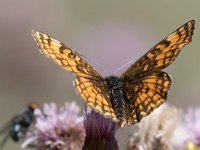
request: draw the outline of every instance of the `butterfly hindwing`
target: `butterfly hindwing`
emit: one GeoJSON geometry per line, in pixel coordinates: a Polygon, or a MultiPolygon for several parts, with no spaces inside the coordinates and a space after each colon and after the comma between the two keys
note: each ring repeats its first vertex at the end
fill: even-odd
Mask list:
{"type": "Polygon", "coordinates": [[[124,89],[126,102],[128,103],[129,109],[130,114],[129,114],[131,122],[131,124],[134,124],[135,122],[139,122],[143,117],[148,115],[149,114],[155,109],[161,105],[165,100],[166,102],[167,94],[171,84],[171,80],[168,74],[164,72],[156,72],[141,79],[138,79],[137,83],[134,83],[134,82],[130,84],[130,80],[129,83],[125,82],[124,89]]]}
{"type": "Polygon", "coordinates": [[[78,92],[82,98],[87,104],[89,106],[94,109],[94,110],[98,112],[106,117],[110,117],[111,118],[115,121],[116,121],[116,116],[112,107],[110,103],[108,93],[106,92],[106,88],[107,89],[103,83],[104,82],[99,82],[93,81],[90,79],[89,79],[82,77],[78,77],[74,80],[74,84],[78,92]]]}
{"type": "Polygon", "coordinates": [[[194,27],[195,22],[193,20],[188,22],[179,28],[156,45],[151,49],[142,57],[133,64],[128,70],[123,73],[122,77],[127,78],[131,78],[134,76],[138,76],[142,75],[142,76],[155,71],[161,70],[165,68],[173,62],[178,55],[181,49],[182,48],[186,45],[190,43],[192,38],[194,27]]]}

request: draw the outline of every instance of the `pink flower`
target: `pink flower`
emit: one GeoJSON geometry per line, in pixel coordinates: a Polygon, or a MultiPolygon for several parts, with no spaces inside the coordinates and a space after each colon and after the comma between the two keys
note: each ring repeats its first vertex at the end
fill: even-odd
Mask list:
{"type": "Polygon", "coordinates": [[[118,124],[113,122],[111,119],[107,118],[105,118],[97,112],[92,111],[90,112],[86,112],[86,115],[84,121],[84,126],[86,131],[86,135],[84,145],[83,150],[117,150],[119,149],[117,141],[115,137],[115,134],[116,132],[119,128],[118,124]]]}
{"type": "MultiPolygon", "coordinates": [[[[194,109],[190,108],[192,109],[189,109],[185,117],[185,127],[188,133],[190,133],[191,136],[190,137],[188,140],[188,147],[190,147],[192,145],[194,145],[194,147],[200,147],[200,109],[198,108],[194,109]]],[[[191,148],[187,148],[189,149],[191,148]]]]}
{"type": "Polygon", "coordinates": [[[47,150],[45,149],[52,150],[56,150],[60,149],[65,150],[81,150],[84,140],[85,136],[85,132],[83,124],[83,117],[78,116],[79,111],[79,107],[74,103],[73,102],[71,103],[66,103],[64,107],[58,109],[55,103],[48,104],[44,104],[43,111],[42,111],[38,109],[35,111],[36,121],[35,125],[35,129],[34,131],[29,133],[25,139],[25,140],[22,145],[22,148],[29,147],[36,148],[34,149],[47,150]]]}

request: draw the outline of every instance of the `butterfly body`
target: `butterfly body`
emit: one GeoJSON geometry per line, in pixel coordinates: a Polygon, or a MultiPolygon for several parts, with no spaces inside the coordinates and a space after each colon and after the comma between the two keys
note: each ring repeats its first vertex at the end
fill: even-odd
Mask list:
{"type": "Polygon", "coordinates": [[[131,125],[141,121],[141,119],[149,114],[167,100],[167,94],[170,88],[172,82],[169,74],[163,71],[162,70],[169,66],[176,58],[183,47],[191,42],[195,23],[195,21],[191,20],[180,27],[153,47],[150,50],[134,63],[119,77],[112,76],[104,78],[77,53],[47,34],[42,32],[32,32],[32,35],[42,53],[48,57],[52,58],[55,62],[66,70],[73,73],[76,77],[74,83],[76,90],[87,105],[104,116],[111,118],[115,121],[119,122],[119,126],[123,126],[125,123],[131,125]]]}
{"type": "Polygon", "coordinates": [[[105,81],[108,88],[107,90],[108,90],[110,101],[113,109],[115,113],[118,120],[119,120],[119,124],[123,124],[125,122],[126,114],[125,109],[126,111],[125,106],[125,102],[123,90],[123,82],[119,77],[111,76],[106,78],[105,77],[105,81]]]}

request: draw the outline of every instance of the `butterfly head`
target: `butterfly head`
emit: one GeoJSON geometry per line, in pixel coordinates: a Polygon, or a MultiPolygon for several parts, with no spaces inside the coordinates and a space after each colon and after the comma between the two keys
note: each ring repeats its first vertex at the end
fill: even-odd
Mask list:
{"type": "Polygon", "coordinates": [[[114,76],[110,76],[106,78],[105,77],[105,82],[108,86],[108,87],[113,89],[114,87],[114,89],[122,87],[122,80],[121,82],[120,78],[114,76]]]}

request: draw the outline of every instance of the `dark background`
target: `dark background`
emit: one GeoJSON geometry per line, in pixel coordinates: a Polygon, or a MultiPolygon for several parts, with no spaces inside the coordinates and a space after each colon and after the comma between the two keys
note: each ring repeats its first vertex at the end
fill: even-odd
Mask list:
{"type": "MultiPolygon", "coordinates": [[[[55,1],[51,0],[36,1],[18,0],[1,0],[0,3],[0,126],[10,119],[10,118],[30,101],[35,101],[41,104],[53,101],[61,106],[66,101],[76,101],[81,107],[84,104],[76,94],[72,83],[73,77],[70,73],[66,72],[58,66],[54,64],[52,60],[46,58],[39,53],[35,43],[31,35],[31,30],[35,30],[47,32],[58,40],[88,57],[101,66],[110,74],[127,62],[131,60],[134,62],[148,50],[166,36],[183,24],[192,19],[196,19],[196,27],[192,42],[189,46],[184,48],[178,58],[170,67],[166,69],[171,75],[173,80],[173,84],[168,98],[168,102],[180,108],[186,108],[199,105],[200,69],[200,53],[199,46],[200,28],[199,24],[200,20],[200,1],[190,1],[186,0],[178,1],[159,1],[155,0],[145,1],[144,0],[138,1],[103,0],[99,1],[87,0],[78,0],[74,1],[66,0],[55,1]]],[[[121,149],[127,142],[126,138],[131,132],[133,127],[129,127],[122,130],[118,136],[121,149]]],[[[9,142],[4,149],[16,149],[21,146],[9,142]]],[[[95,66],[98,71],[102,73],[102,70],[89,60],[91,65],[95,66]]],[[[129,66],[127,66],[115,74],[118,75],[129,66]]]]}

